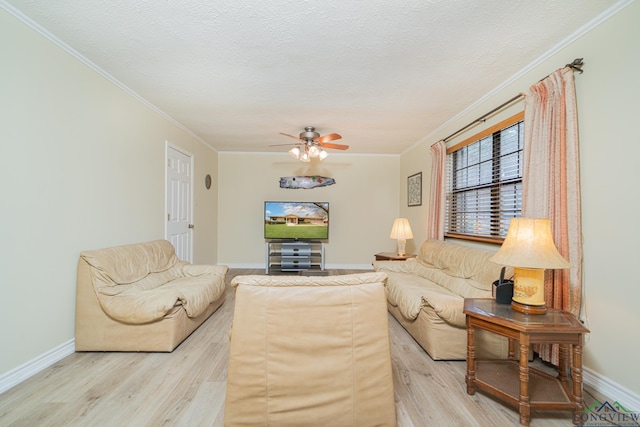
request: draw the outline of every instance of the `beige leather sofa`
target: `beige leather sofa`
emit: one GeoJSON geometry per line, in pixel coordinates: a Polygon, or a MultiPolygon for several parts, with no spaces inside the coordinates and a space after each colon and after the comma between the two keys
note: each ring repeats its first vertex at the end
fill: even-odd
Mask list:
{"type": "MultiPolygon", "coordinates": [[[[417,257],[406,261],[374,261],[374,270],[388,274],[387,291],[388,308],[391,313],[434,360],[466,360],[466,317],[463,312],[464,298],[492,298],[492,282],[498,279],[502,267],[488,260],[494,252],[436,240],[427,240],[423,244],[417,257]]],[[[478,357],[505,358],[508,354],[508,343],[505,338],[483,331],[476,331],[475,342],[478,357]]],[[[511,277],[514,273],[509,267],[506,272],[506,277],[511,277]]]]}
{"type": "Polygon", "coordinates": [[[172,351],[213,313],[224,301],[226,266],[204,265],[193,265],[179,260],[171,243],[165,240],[81,252],[78,264],[76,300],[75,351],[172,351]]]}
{"type": "Polygon", "coordinates": [[[385,273],[371,273],[322,277],[280,276],[236,276],[231,283],[237,289],[231,338],[224,418],[224,426],[333,426],[392,426],[396,423],[387,311],[384,289],[385,273]]]}

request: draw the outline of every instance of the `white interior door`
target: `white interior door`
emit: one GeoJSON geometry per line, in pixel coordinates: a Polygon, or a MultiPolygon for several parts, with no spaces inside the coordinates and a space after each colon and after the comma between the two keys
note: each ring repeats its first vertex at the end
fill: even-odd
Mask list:
{"type": "Polygon", "coordinates": [[[167,144],[166,154],[167,160],[166,187],[166,239],[172,243],[179,259],[193,263],[193,196],[192,192],[193,186],[193,156],[167,144]]]}

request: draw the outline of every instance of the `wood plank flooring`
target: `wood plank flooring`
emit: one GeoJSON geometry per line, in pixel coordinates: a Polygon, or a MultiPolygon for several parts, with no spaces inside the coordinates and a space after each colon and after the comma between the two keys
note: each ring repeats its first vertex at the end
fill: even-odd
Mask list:
{"type": "MultiPolygon", "coordinates": [[[[213,315],[172,353],[74,353],[0,395],[0,426],[84,426],[222,426],[229,343],[228,334],[232,320],[234,301],[233,290],[227,286],[227,300],[213,315]]],[[[398,427],[445,426],[516,426],[520,424],[517,411],[478,392],[473,396],[467,395],[464,381],[466,366],[464,361],[434,361],[389,314],[398,427]]],[[[530,426],[571,426],[571,413],[558,411],[539,412],[534,410],[530,426]]],[[[263,274],[264,270],[230,269],[226,281],[239,274],[263,274]]],[[[588,406],[596,399],[607,400],[585,390],[585,402],[588,406]]],[[[339,275],[355,272],[351,270],[338,270],[339,275]]]]}

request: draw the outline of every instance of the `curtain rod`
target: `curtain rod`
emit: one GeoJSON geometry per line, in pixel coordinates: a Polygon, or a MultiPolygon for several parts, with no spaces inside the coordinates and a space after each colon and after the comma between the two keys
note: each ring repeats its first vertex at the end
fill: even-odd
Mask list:
{"type": "MultiPolygon", "coordinates": [[[[494,113],[509,105],[520,98],[524,97],[524,94],[520,93],[507,101],[476,119],[445,138],[441,140],[445,142],[462,132],[466,130],[470,127],[482,121],[494,113]]],[[[564,68],[571,68],[575,72],[583,73],[582,67],[583,63],[583,58],[576,58],[572,63],[566,64],[564,68]]],[[[540,82],[552,74],[550,74],[539,80],[540,82]]]]}

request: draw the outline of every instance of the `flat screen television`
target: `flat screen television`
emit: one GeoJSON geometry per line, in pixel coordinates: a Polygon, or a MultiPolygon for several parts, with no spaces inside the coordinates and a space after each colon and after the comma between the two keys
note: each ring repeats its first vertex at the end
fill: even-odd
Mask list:
{"type": "Polygon", "coordinates": [[[264,206],[264,238],[278,240],[327,240],[329,236],[329,202],[299,202],[265,201],[264,206]]]}

